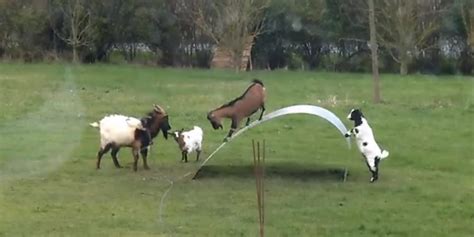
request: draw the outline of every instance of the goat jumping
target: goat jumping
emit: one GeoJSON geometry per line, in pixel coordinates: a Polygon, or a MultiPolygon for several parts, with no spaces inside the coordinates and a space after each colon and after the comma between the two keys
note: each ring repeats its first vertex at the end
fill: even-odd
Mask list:
{"type": "Polygon", "coordinates": [[[375,182],[378,178],[378,173],[379,169],[378,167],[380,160],[385,158],[389,156],[389,152],[380,148],[376,142],[371,128],[368,123],[361,111],[358,109],[352,109],[347,118],[350,120],[354,121],[354,128],[350,129],[345,135],[346,138],[352,135],[355,135],[357,145],[359,150],[362,154],[366,161],[366,163],[372,175],[370,182],[375,182]]]}
{"type": "Polygon", "coordinates": [[[110,115],[106,116],[98,122],[89,124],[93,127],[99,128],[100,132],[100,148],[97,154],[97,159],[96,168],[100,170],[100,164],[102,156],[112,149],[111,154],[114,164],[117,168],[121,168],[117,158],[117,155],[121,147],[131,147],[134,160],[133,170],[137,172],[137,164],[140,152],[142,157],[144,169],[149,169],[147,162],[147,157],[152,140],[158,135],[161,129],[165,139],[168,139],[168,132],[171,128],[167,113],[159,106],[154,104],[154,109],[144,117],[139,119],[122,115],[110,115]]]}
{"type": "Polygon", "coordinates": [[[261,108],[261,113],[258,120],[261,120],[265,110],[265,106],[266,92],[265,88],[263,84],[260,80],[254,79],[252,83],[242,95],[227,103],[218,108],[211,111],[207,114],[207,118],[210,122],[213,128],[216,130],[220,128],[223,129],[222,122],[222,118],[230,118],[232,121],[231,128],[229,131],[227,136],[223,141],[227,141],[237,129],[240,123],[243,118],[248,117],[246,124],[247,127],[250,122],[250,116],[256,112],[261,108]]]}

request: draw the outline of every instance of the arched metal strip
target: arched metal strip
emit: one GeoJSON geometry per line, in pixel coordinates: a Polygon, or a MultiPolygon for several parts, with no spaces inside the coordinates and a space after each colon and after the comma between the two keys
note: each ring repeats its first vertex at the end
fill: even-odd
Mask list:
{"type": "MultiPolygon", "coordinates": [[[[338,129],[343,136],[347,133],[347,129],[339,118],[335,114],[328,110],[324,108],[318,106],[310,105],[295,105],[280,109],[265,115],[262,120],[258,120],[253,122],[247,126],[241,129],[236,133],[232,137],[228,142],[224,142],[201,163],[199,167],[194,176],[194,178],[199,171],[217,152],[229,142],[233,140],[241,134],[247,130],[260,124],[279,117],[292,114],[307,114],[320,117],[326,120],[338,129]]],[[[349,150],[351,146],[350,137],[346,138],[349,150]]]]}

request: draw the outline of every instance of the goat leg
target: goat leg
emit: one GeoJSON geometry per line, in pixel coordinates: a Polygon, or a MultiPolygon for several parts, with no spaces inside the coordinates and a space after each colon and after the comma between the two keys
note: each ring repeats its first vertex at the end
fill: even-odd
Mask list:
{"type": "Polygon", "coordinates": [[[100,165],[101,159],[104,153],[102,151],[104,150],[100,149],[97,154],[96,168],[97,170],[100,169],[100,165]]]}
{"type": "Polygon", "coordinates": [[[266,109],[264,105],[262,105],[261,108],[261,113],[259,117],[259,120],[262,120],[263,116],[264,113],[266,109]]]}
{"type": "Polygon", "coordinates": [[[229,131],[227,136],[224,140],[224,142],[227,142],[232,136],[232,135],[237,128],[238,127],[238,123],[236,119],[232,119],[231,129],[229,131]]]}
{"type": "Polygon", "coordinates": [[[378,172],[376,171],[370,171],[372,172],[372,176],[370,180],[371,183],[375,182],[378,178],[378,172]]]}
{"type": "Polygon", "coordinates": [[[247,127],[250,123],[250,115],[247,119],[245,127],[246,125],[247,127]]]}
{"type": "Polygon", "coordinates": [[[118,161],[117,157],[118,151],[121,149],[117,147],[112,149],[111,154],[114,164],[116,168],[122,168],[118,161]]]}
{"type": "Polygon", "coordinates": [[[100,169],[100,165],[101,159],[104,153],[102,151],[104,150],[100,149],[97,154],[96,168],[97,170],[100,169]]]}
{"type": "Polygon", "coordinates": [[[197,150],[197,154],[196,161],[199,161],[199,157],[200,157],[201,150],[197,150]]]}
{"type": "Polygon", "coordinates": [[[144,149],[142,149],[141,152],[140,151],[143,161],[143,166],[145,170],[149,170],[150,169],[147,163],[148,148],[144,149]]]}
{"type": "Polygon", "coordinates": [[[98,152],[97,155],[96,169],[100,169],[100,164],[102,156],[110,150],[111,146],[112,145],[108,144],[103,148],[101,147],[98,152]]]}
{"type": "Polygon", "coordinates": [[[351,130],[347,131],[347,134],[346,132],[344,136],[346,137],[350,137],[353,132],[353,129],[349,129],[351,130]]]}
{"type": "Polygon", "coordinates": [[[139,157],[139,154],[138,149],[134,148],[133,148],[132,152],[134,160],[133,169],[135,171],[137,171],[137,165],[139,157]]]}
{"type": "Polygon", "coordinates": [[[381,158],[376,157],[374,161],[375,165],[375,170],[372,171],[372,176],[370,182],[375,182],[378,178],[378,166],[380,159],[381,158]]]}
{"type": "Polygon", "coordinates": [[[233,133],[236,129],[232,128],[229,130],[229,131],[227,136],[225,137],[223,141],[226,142],[228,142],[230,138],[231,138],[233,133]]]}

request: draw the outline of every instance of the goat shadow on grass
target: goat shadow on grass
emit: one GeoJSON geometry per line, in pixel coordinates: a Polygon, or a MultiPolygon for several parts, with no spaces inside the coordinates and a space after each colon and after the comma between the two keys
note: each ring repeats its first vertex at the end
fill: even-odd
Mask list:
{"type": "MultiPolygon", "coordinates": [[[[343,181],[346,174],[344,168],[318,167],[311,167],[299,165],[277,164],[265,165],[265,178],[275,178],[294,179],[304,181],[343,181]]],[[[200,180],[206,179],[227,178],[248,178],[253,179],[255,178],[253,165],[205,165],[197,174],[195,179],[200,180]]]]}

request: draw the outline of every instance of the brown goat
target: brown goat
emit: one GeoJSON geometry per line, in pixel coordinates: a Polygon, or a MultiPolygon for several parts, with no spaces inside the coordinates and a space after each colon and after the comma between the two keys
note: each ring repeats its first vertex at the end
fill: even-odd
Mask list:
{"type": "Polygon", "coordinates": [[[209,112],[207,118],[210,122],[213,128],[216,130],[220,128],[223,129],[222,122],[222,118],[230,118],[232,121],[231,128],[229,131],[227,136],[223,141],[227,141],[238,127],[240,123],[243,118],[248,117],[246,124],[246,127],[250,122],[250,116],[256,112],[261,108],[261,113],[258,120],[261,120],[265,110],[265,103],[266,93],[265,88],[263,84],[260,80],[254,79],[251,84],[247,89],[241,96],[218,108],[209,112]]]}
{"type": "Polygon", "coordinates": [[[142,155],[143,163],[145,169],[149,169],[147,162],[148,149],[151,144],[153,139],[158,135],[161,129],[165,139],[168,139],[168,132],[171,128],[169,124],[168,114],[158,105],[154,105],[154,110],[139,120],[121,115],[112,115],[104,117],[99,123],[92,123],[91,126],[100,128],[101,138],[101,146],[97,156],[97,161],[96,168],[100,170],[100,164],[102,156],[110,150],[114,164],[117,168],[121,168],[117,158],[117,154],[121,147],[131,147],[134,159],[133,168],[136,172],[139,153],[142,155]]]}

